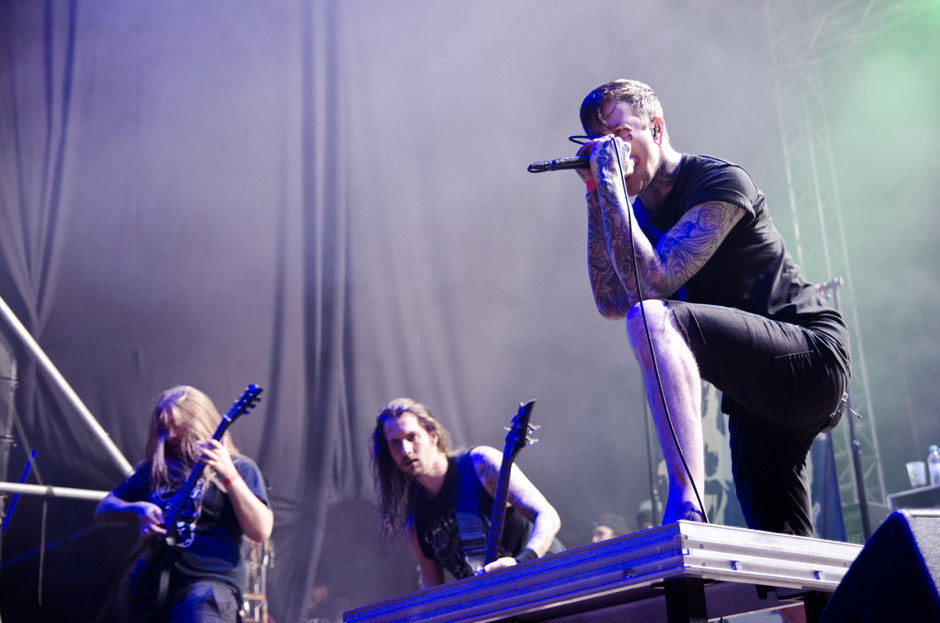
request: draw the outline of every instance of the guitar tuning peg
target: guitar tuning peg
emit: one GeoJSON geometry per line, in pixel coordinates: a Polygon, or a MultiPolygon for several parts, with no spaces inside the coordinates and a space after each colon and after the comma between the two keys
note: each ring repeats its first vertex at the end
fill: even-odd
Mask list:
{"type": "Polygon", "coordinates": [[[527,438],[526,443],[527,446],[530,446],[539,441],[538,440],[537,438],[527,438]]]}
{"type": "Polygon", "coordinates": [[[532,432],[539,430],[541,427],[541,425],[533,424],[529,424],[528,427],[529,431],[532,432]]]}

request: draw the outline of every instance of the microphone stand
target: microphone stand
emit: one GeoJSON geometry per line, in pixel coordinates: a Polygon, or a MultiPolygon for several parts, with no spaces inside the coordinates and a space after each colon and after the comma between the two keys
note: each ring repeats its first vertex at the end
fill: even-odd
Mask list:
{"type": "MultiPolygon", "coordinates": [[[[854,418],[855,413],[851,407],[851,395],[850,390],[847,386],[845,395],[846,403],[847,417],[849,425],[850,447],[854,474],[856,493],[858,501],[861,524],[865,540],[869,539],[872,534],[870,520],[870,516],[861,461],[861,451],[857,436],[854,418]]],[[[836,277],[826,284],[822,284],[818,287],[822,293],[831,296],[835,310],[840,312],[839,293],[838,289],[842,284],[842,277],[836,277]]]]}

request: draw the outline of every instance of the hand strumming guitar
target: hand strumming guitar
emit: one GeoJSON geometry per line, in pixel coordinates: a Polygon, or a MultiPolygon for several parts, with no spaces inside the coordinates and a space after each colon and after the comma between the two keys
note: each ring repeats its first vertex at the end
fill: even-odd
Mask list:
{"type": "Polygon", "coordinates": [[[154,536],[166,534],[163,511],[158,505],[145,501],[127,502],[110,493],[99,503],[96,512],[96,520],[107,525],[125,525],[135,520],[139,522],[141,536],[154,536]]]}
{"type": "Polygon", "coordinates": [[[155,504],[148,502],[139,502],[135,504],[141,526],[140,531],[141,534],[147,536],[161,535],[166,534],[166,530],[164,522],[164,516],[162,508],[155,504]]]}

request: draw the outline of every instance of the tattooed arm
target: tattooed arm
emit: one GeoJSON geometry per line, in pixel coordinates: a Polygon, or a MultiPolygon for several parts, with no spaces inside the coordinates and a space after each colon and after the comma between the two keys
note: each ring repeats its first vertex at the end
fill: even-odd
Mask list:
{"type": "Polygon", "coordinates": [[[593,295],[598,312],[607,319],[615,320],[624,319],[629,306],[630,300],[621,280],[611,261],[600,202],[596,191],[588,191],[586,198],[588,209],[588,260],[589,276],[593,295]]]}
{"type": "Polygon", "coordinates": [[[664,298],[674,293],[705,264],[745,213],[742,208],[730,203],[717,201],[703,203],[693,207],[670,229],[655,248],[642,232],[632,215],[623,188],[616,157],[618,144],[629,154],[629,145],[612,136],[597,139],[592,155],[592,166],[596,176],[601,216],[608,253],[630,304],[639,300],[636,271],[639,273],[640,287],[644,298],[664,298]]]}
{"type": "MultiPolygon", "coordinates": [[[[507,496],[509,505],[513,506],[534,524],[525,547],[533,551],[541,557],[548,551],[561,525],[560,516],[537,488],[531,483],[518,466],[513,465],[510,478],[507,496]]],[[[482,484],[492,496],[495,492],[502,460],[502,453],[494,448],[480,445],[472,450],[471,457],[477,474],[482,484]]],[[[486,571],[516,564],[515,558],[505,557],[496,560],[485,567],[486,571]]]]}
{"type": "MultiPolygon", "coordinates": [[[[600,201],[596,190],[588,190],[586,196],[588,212],[588,227],[587,256],[590,282],[597,311],[606,318],[616,320],[625,318],[629,305],[629,299],[611,260],[608,248],[600,201]]],[[[576,172],[582,180],[590,185],[594,185],[594,173],[586,169],[576,169],[576,172]]],[[[579,149],[577,156],[589,156],[593,144],[587,143],[579,149]]]]}

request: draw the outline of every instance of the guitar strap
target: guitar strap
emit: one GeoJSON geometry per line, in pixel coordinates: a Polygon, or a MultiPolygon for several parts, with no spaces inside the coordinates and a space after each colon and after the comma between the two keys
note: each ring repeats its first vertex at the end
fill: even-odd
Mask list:
{"type": "Polygon", "coordinates": [[[457,463],[459,475],[458,484],[453,487],[454,498],[460,541],[460,547],[469,566],[475,572],[482,568],[486,549],[486,528],[478,506],[476,491],[477,478],[469,451],[457,457],[457,463]]]}

